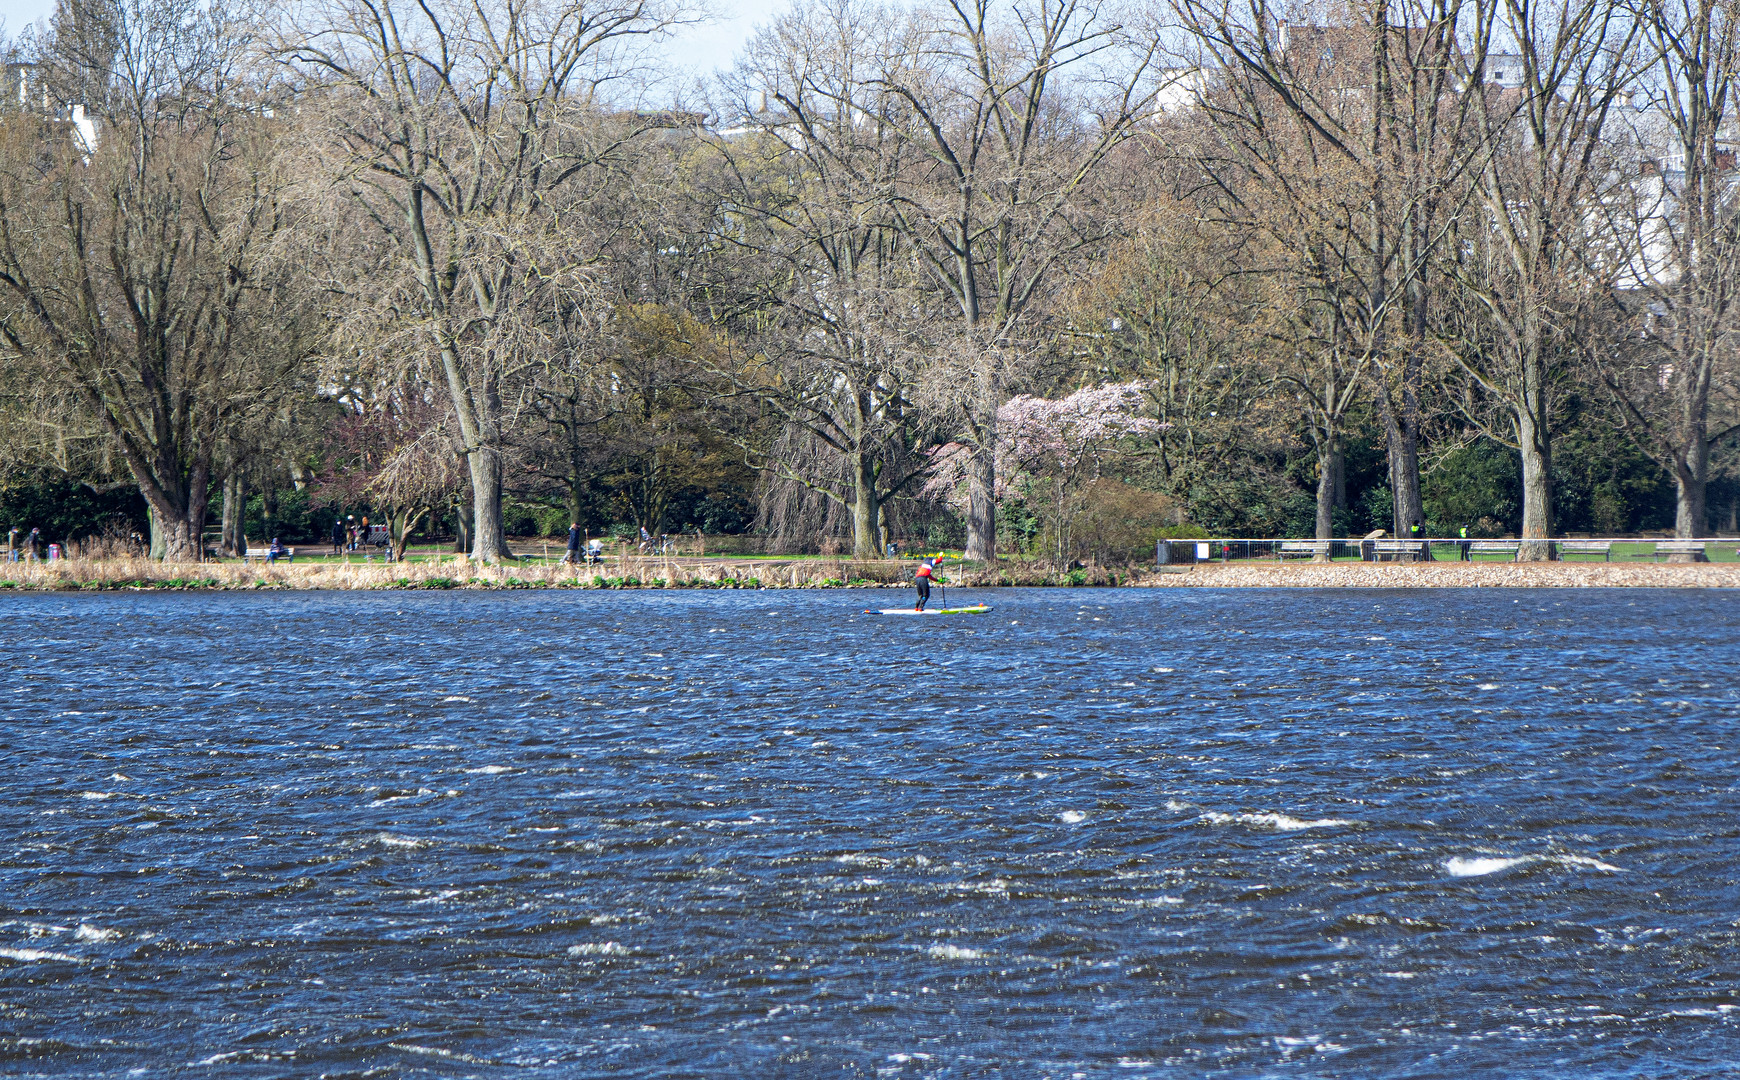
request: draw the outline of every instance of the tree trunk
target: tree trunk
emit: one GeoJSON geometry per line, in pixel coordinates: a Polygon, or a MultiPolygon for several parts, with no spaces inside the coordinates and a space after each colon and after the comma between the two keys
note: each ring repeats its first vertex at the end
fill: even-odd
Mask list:
{"type": "Polygon", "coordinates": [[[209,500],[210,468],[207,462],[197,462],[173,488],[141,479],[140,486],[150,512],[152,557],[168,562],[198,562],[204,558],[203,537],[209,500]]]}
{"type": "Polygon", "coordinates": [[[262,540],[268,541],[277,534],[278,499],[274,480],[268,472],[268,478],[262,488],[262,540]]]}
{"type": "Polygon", "coordinates": [[[151,506],[152,546],[153,557],[166,562],[198,562],[203,558],[202,537],[206,515],[206,495],[202,492],[189,501],[193,504],[182,512],[168,505],[156,505],[154,500],[147,504],[151,506]]]}
{"type": "Polygon", "coordinates": [[[570,473],[566,485],[566,496],[565,501],[569,514],[569,522],[573,524],[581,521],[583,490],[583,482],[577,471],[570,473]]]}
{"type": "Polygon", "coordinates": [[[234,557],[242,557],[246,550],[244,527],[245,490],[240,470],[233,470],[224,482],[221,524],[221,549],[224,554],[234,557]]]}
{"type": "Polygon", "coordinates": [[[167,533],[154,505],[148,501],[148,513],[150,538],[149,549],[149,557],[154,560],[164,560],[168,551],[167,533]]]}
{"type": "MultiPolygon", "coordinates": [[[[1335,507],[1335,496],[1337,463],[1340,453],[1338,439],[1325,439],[1319,446],[1319,478],[1317,487],[1314,538],[1319,541],[1329,541],[1333,536],[1333,511],[1335,507]]],[[[1312,562],[1328,562],[1330,548],[1325,544],[1314,551],[1312,562]]]]}
{"type": "Polygon", "coordinates": [[[468,507],[458,504],[455,508],[455,524],[456,538],[452,549],[454,553],[468,555],[470,551],[471,517],[468,507]]]}
{"type": "Polygon", "coordinates": [[[982,427],[979,444],[971,449],[967,466],[968,500],[967,542],[963,558],[970,560],[993,562],[997,559],[996,545],[995,454],[996,429],[994,419],[982,427]]]}
{"type": "Polygon", "coordinates": [[[411,509],[401,509],[388,515],[390,526],[390,540],[395,561],[403,561],[408,553],[409,540],[421,519],[430,512],[429,506],[411,509]]]}
{"type": "Polygon", "coordinates": [[[489,447],[480,447],[468,454],[472,492],[472,538],[471,559],[478,563],[491,563],[515,557],[507,546],[503,525],[502,466],[499,452],[489,447]]]}
{"type": "Polygon", "coordinates": [[[878,525],[880,518],[875,461],[867,455],[861,453],[855,456],[853,463],[854,499],[852,509],[853,551],[855,559],[874,559],[882,557],[878,525]]]}
{"type": "Polygon", "coordinates": [[[1554,557],[1548,540],[1552,533],[1550,471],[1550,443],[1544,420],[1531,409],[1525,408],[1517,411],[1516,424],[1521,460],[1523,494],[1522,543],[1517,557],[1518,561],[1545,561],[1554,557]]]}
{"type": "Polygon", "coordinates": [[[1675,536],[1680,539],[1702,538],[1708,534],[1707,496],[1709,450],[1707,439],[1696,438],[1687,453],[1675,459],[1676,505],[1675,536]]]}
{"type": "Polygon", "coordinates": [[[1412,526],[1424,520],[1419,471],[1419,444],[1417,423],[1410,423],[1404,411],[1400,414],[1392,406],[1387,390],[1379,395],[1383,422],[1385,428],[1389,478],[1392,492],[1392,515],[1393,535],[1400,539],[1410,537],[1412,526]]]}
{"type": "Polygon", "coordinates": [[[1337,442],[1332,452],[1331,464],[1333,469],[1332,490],[1332,509],[1339,510],[1345,509],[1349,506],[1346,485],[1346,463],[1344,451],[1337,442]]]}

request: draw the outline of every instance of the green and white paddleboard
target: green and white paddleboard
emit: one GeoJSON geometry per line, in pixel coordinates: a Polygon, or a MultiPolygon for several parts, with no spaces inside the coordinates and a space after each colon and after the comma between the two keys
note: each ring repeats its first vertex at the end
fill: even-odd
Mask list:
{"type": "Polygon", "coordinates": [[[865,614],[898,615],[956,615],[984,613],[990,611],[990,606],[983,604],[973,606],[958,608],[929,609],[921,611],[910,608],[906,608],[871,610],[867,609],[865,614]]]}

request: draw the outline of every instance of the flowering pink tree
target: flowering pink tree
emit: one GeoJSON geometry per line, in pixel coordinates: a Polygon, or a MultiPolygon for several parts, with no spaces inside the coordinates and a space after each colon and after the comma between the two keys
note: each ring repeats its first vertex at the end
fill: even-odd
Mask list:
{"type": "MultiPolygon", "coordinates": [[[[1060,560],[1068,549],[1070,525],[1085,506],[1085,494],[1101,477],[1108,462],[1139,452],[1140,441],[1164,430],[1169,426],[1147,414],[1146,382],[1137,381],[1082,388],[1058,400],[1020,394],[1004,403],[997,413],[996,496],[999,501],[1012,496],[1024,499],[1046,521],[1049,545],[1060,560]]],[[[958,509],[964,509],[968,448],[952,442],[933,451],[931,476],[923,491],[941,497],[958,509]]]]}

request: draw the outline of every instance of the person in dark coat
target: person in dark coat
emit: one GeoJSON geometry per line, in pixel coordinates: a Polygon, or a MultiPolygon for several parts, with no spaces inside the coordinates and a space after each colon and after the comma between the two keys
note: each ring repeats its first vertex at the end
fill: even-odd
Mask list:
{"type": "Polygon", "coordinates": [[[572,523],[567,539],[566,552],[562,561],[569,564],[579,564],[582,535],[580,524],[572,523]]]}
{"type": "Polygon", "coordinates": [[[342,556],[347,536],[347,531],[342,519],[335,519],[330,536],[333,547],[333,556],[342,556]]]}

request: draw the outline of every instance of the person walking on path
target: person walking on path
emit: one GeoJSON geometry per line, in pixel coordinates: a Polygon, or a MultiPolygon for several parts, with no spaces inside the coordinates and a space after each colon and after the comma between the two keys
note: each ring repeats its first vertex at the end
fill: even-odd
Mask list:
{"type": "Polygon", "coordinates": [[[580,525],[575,521],[571,526],[567,540],[566,551],[561,563],[573,565],[579,564],[582,537],[580,525]]]}
{"type": "Polygon", "coordinates": [[[930,595],[930,587],[933,580],[941,581],[935,575],[934,559],[925,559],[915,571],[915,584],[917,591],[917,603],[915,607],[915,611],[923,611],[930,595]]]}
{"type": "Polygon", "coordinates": [[[1466,525],[1460,527],[1460,538],[1458,544],[1460,556],[1460,561],[1471,561],[1470,548],[1471,550],[1471,543],[1468,538],[1468,529],[1466,525]]]}
{"type": "Polygon", "coordinates": [[[33,562],[42,560],[42,541],[39,528],[33,527],[27,537],[26,542],[27,560],[33,562]]]}
{"type": "Polygon", "coordinates": [[[12,526],[9,531],[8,536],[8,562],[19,562],[19,552],[18,539],[20,531],[18,527],[12,526]]]}
{"type": "Polygon", "coordinates": [[[342,519],[336,519],[330,533],[334,556],[342,556],[346,539],[346,530],[342,519]]]}

